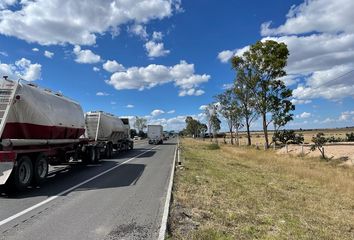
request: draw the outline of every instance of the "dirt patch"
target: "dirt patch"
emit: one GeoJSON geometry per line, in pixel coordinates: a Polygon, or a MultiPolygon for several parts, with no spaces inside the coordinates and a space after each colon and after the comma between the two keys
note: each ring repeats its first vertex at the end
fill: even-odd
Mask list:
{"type": "MultiPolygon", "coordinates": [[[[347,166],[353,166],[354,164],[354,145],[327,145],[329,146],[324,146],[325,154],[328,159],[334,159],[341,160],[345,161],[347,166]]],[[[277,152],[277,154],[288,154],[297,156],[304,155],[302,156],[313,157],[320,157],[321,155],[319,151],[319,150],[312,151],[310,150],[311,146],[287,145],[289,146],[281,148],[277,152]]]]}

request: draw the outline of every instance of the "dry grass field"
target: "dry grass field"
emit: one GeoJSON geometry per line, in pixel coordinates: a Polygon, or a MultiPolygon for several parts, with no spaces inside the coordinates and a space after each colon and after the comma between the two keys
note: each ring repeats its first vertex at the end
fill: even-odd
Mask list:
{"type": "MultiPolygon", "coordinates": [[[[354,127],[349,127],[347,128],[329,129],[325,129],[303,130],[296,130],[296,133],[300,133],[303,134],[304,138],[304,143],[312,143],[312,137],[316,135],[317,133],[322,132],[324,133],[326,137],[332,137],[332,136],[336,138],[341,137],[339,138],[345,139],[346,137],[346,133],[349,133],[354,132],[354,127]]],[[[251,131],[251,136],[252,144],[255,145],[263,145],[265,141],[264,140],[264,135],[262,131],[253,131],[252,133],[251,131]]],[[[247,145],[247,136],[246,132],[243,131],[239,133],[240,139],[240,144],[243,145],[247,145]]],[[[269,131],[269,140],[271,141],[273,135],[273,131],[269,131]]],[[[226,132],[227,140],[228,143],[230,140],[230,134],[226,132]]],[[[221,139],[220,137],[219,141],[223,141],[222,137],[221,139]]]]}
{"type": "Polygon", "coordinates": [[[244,147],[237,147],[229,145],[220,145],[220,149],[209,143],[185,138],[181,141],[183,165],[176,173],[171,210],[169,221],[170,239],[354,239],[354,168],[339,167],[337,161],[325,161],[318,158],[302,158],[285,155],[277,155],[271,150],[267,151],[244,147]]]}

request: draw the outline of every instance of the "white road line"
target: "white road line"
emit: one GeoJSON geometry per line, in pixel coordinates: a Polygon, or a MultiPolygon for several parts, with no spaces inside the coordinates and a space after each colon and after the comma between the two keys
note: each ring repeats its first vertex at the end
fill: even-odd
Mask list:
{"type": "Polygon", "coordinates": [[[164,208],[161,225],[160,228],[158,238],[158,240],[164,240],[166,231],[168,217],[169,209],[170,205],[171,197],[173,182],[175,167],[176,158],[177,154],[177,146],[175,150],[175,151],[173,164],[170,177],[167,194],[166,193],[166,198],[164,208]]]}
{"type": "Polygon", "coordinates": [[[144,154],[156,148],[158,146],[156,146],[139,154],[125,161],[120,164],[113,167],[107,170],[76,185],[68,189],[63,191],[58,194],[47,199],[24,210],[5,219],[1,221],[0,222],[0,226],[1,226],[25,214],[39,207],[52,201],[61,196],[66,194],[83,185],[103,175],[108,173],[117,168],[127,163],[144,154]]]}

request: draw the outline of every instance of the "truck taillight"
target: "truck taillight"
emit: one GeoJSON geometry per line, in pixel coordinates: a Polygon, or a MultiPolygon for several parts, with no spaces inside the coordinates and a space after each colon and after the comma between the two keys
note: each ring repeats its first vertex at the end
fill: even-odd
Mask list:
{"type": "Polygon", "coordinates": [[[16,153],[12,151],[0,151],[0,162],[14,162],[16,158],[16,153]]]}

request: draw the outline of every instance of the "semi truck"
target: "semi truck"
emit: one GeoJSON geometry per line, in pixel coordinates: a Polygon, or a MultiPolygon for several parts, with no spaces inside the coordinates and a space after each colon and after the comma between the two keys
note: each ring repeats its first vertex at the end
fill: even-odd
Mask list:
{"type": "Polygon", "coordinates": [[[129,119],[126,118],[122,119],[117,117],[112,114],[101,111],[93,111],[85,113],[85,128],[86,126],[85,137],[90,140],[88,146],[92,147],[97,149],[96,154],[98,154],[97,158],[99,159],[102,154],[107,158],[112,158],[114,150],[119,151],[124,151],[128,150],[133,149],[133,142],[130,138],[129,134],[130,128],[129,123],[129,119]]]}
{"type": "Polygon", "coordinates": [[[163,126],[161,125],[148,125],[147,128],[147,132],[148,140],[149,144],[163,144],[163,126]]]}
{"type": "Polygon", "coordinates": [[[97,163],[103,154],[108,158],[112,157],[113,149],[120,151],[133,148],[133,142],[127,133],[129,126],[129,121],[123,120],[110,114],[99,111],[84,114],[80,104],[60,94],[47,89],[43,89],[34,84],[23,81],[13,81],[5,77],[0,80],[0,186],[5,184],[18,190],[22,190],[30,185],[43,183],[48,175],[49,165],[57,165],[71,163],[97,163]]]}

